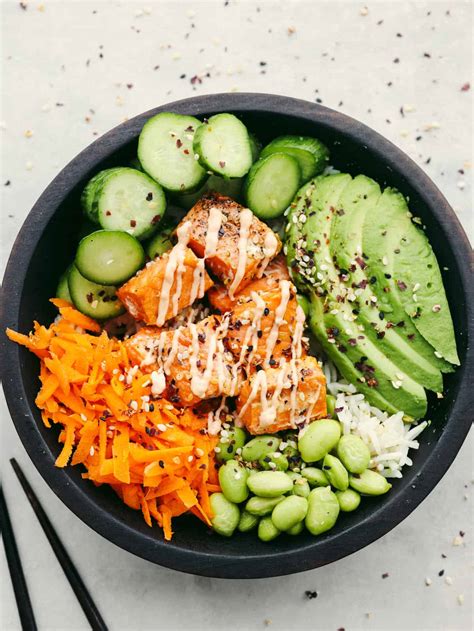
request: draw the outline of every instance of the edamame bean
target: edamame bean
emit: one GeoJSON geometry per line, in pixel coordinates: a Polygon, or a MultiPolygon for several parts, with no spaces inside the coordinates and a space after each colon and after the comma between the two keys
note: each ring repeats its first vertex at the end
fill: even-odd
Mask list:
{"type": "Polygon", "coordinates": [[[392,486],[386,479],[386,478],[377,472],[367,469],[360,474],[354,474],[349,476],[349,482],[351,487],[358,492],[365,495],[372,495],[374,496],[383,494],[389,491],[392,486]]]}
{"type": "Polygon", "coordinates": [[[323,419],[311,423],[306,429],[298,442],[298,448],[304,461],[307,462],[315,462],[320,460],[336,446],[341,434],[341,428],[339,422],[331,419],[323,419]]]}
{"type": "Polygon", "coordinates": [[[337,446],[336,451],[338,457],[349,472],[354,473],[361,473],[368,468],[370,461],[370,451],[368,447],[360,437],[349,434],[341,437],[337,446]]]}
{"type": "Polygon", "coordinates": [[[262,435],[252,439],[246,444],[244,446],[242,450],[242,458],[246,461],[257,461],[269,454],[277,451],[281,441],[281,439],[270,435],[262,435]]]}
{"type": "Polygon", "coordinates": [[[280,533],[278,529],[274,524],[271,517],[265,517],[260,520],[258,527],[258,536],[263,542],[268,542],[276,538],[280,533]]]}
{"type": "Polygon", "coordinates": [[[238,524],[240,517],[240,512],[238,506],[227,499],[223,493],[213,493],[210,497],[210,504],[213,515],[211,521],[214,531],[223,536],[231,537],[238,524]]]}
{"type": "Polygon", "coordinates": [[[289,465],[288,460],[284,454],[280,451],[276,451],[267,455],[259,460],[259,463],[262,468],[266,470],[271,470],[286,471],[289,465]]]}
{"type": "Polygon", "coordinates": [[[245,466],[235,460],[229,460],[219,468],[218,476],[220,485],[223,493],[230,502],[236,503],[240,503],[246,500],[249,494],[249,491],[247,485],[247,480],[249,473],[245,466]]]}
{"type": "Polygon", "coordinates": [[[257,526],[259,520],[257,516],[251,514],[244,509],[241,514],[237,529],[241,532],[247,532],[251,530],[257,526]]]}
{"type": "Polygon", "coordinates": [[[329,485],[329,481],[326,475],[322,470],[315,467],[307,467],[302,470],[301,475],[308,480],[311,487],[327,486],[329,485]]]}
{"type": "Polygon", "coordinates": [[[349,488],[343,491],[337,491],[336,494],[339,504],[341,511],[345,512],[349,512],[353,511],[357,509],[360,503],[361,499],[360,495],[352,489],[349,488]]]}
{"type": "Polygon", "coordinates": [[[306,527],[311,534],[318,535],[332,528],[336,522],[340,509],[336,495],[331,491],[329,487],[320,487],[312,490],[308,498],[308,509],[305,521],[306,527]]]}
{"type": "Polygon", "coordinates": [[[271,513],[275,506],[284,499],[283,495],[273,498],[251,497],[247,502],[245,506],[245,510],[249,513],[256,516],[260,517],[265,516],[271,513]]]}
{"type": "Polygon", "coordinates": [[[287,534],[294,536],[301,534],[301,533],[304,529],[304,521],[301,521],[287,531],[287,534]]]}
{"type": "Polygon", "coordinates": [[[329,394],[326,395],[327,417],[335,419],[336,417],[335,411],[336,399],[333,395],[329,394]]]}
{"type": "Polygon", "coordinates": [[[323,470],[332,486],[339,490],[343,491],[347,489],[349,485],[349,474],[340,460],[331,454],[327,454],[324,459],[323,464],[323,470]]]}
{"type": "Polygon", "coordinates": [[[286,473],[278,471],[262,471],[254,474],[247,479],[247,484],[252,493],[260,497],[269,498],[276,497],[286,493],[292,489],[293,483],[291,479],[286,473]]]}
{"type": "Polygon", "coordinates": [[[274,524],[279,530],[284,531],[288,530],[304,519],[308,510],[308,502],[305,498],[294,495],[287,497],[273,509],[271,518],[274,524]]]}
{"type": "Polygon", "coordinates": [[[293,487],[292,491],[293,495],[299,496],[305,498],[309,496],[310,491],[310,487],[307,479],[300,476],[299,479],[293,480],[293,487]]]}
{"type": "Polygon", "coordinates": [[[218,446],[219,450],[216,454],[216,458],[220,461],[226,461],[234,458],[234,457],[238,448],[242,449],[245,443],[246,437],[245,431],[240,428],[234,427],[226,431],[227,435],[221,437],[218,446]]]}

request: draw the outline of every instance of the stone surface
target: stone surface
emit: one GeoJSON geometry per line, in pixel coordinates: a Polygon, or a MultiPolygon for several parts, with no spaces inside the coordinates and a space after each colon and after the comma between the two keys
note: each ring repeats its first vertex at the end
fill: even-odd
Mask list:
{"type": "MultiPolygon", "coordinates": [[[[471,90],[462,89],[472,78],[470,30],[472,6],[469,2],[287,2],[254,1],[150,2],[77,1],[51,2],[2,2],[2,150],[2,269],[19,227],[37,197],[61,167],[99,135],[129,117],[162,103],[198,94],[233,90],[281,93],[321,102],[369,124],[411,155],[438,184],[471,234],[471,90]]],[[[334,565],[290,577],[248,581],[227,581],[188,576],[149,564],[108,543],[79,521],[53,494],[39,476],[20,445],[2,399],[2,479],[40,628],[47,629],[87,629],[86,621],[7,462],[14,455],[22,465],[112,629],[214,630],[303,629],[364,629],[371,630],[470,629],[472,624],[472,543],[472,434],[442,482],[410,517],[379,541],[334,565]],[[317,599],[305,596],[306,590],[318,592],[317,599]]],[[[20,629],[3,550],[1,554],[1,628],[20,629]]]]}

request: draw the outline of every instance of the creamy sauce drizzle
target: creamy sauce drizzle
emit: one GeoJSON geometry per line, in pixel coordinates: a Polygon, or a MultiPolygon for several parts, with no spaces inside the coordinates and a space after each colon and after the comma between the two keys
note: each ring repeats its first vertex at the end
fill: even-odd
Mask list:
{"type": "Polygon", "coordinates": [[[256,277],[261,279],[268,265],[277,252],[278,246],[278,241],[272,230],[266,233],[264,242],[263,249],[264,258],[262,262],[258,273],[256,277]]]}
{"type": "Polygon", "coordinates": [[[187,221],[177,229],[178,242],[169,254],[161,289],[156,322],[157,326],[161,326],[165,323],[170,301],[170,295],[175,279],[177,271],[176,288],[173,297],[173,316],[177,315],[179,308],[179,299],[181,295],[182,287],[182,276],[185,270],[184,261],[186,250],[189,240],[191,226],[191,222],[187,221]]]}
{"type": "Polygon", "coordinates": [[[291,291],[290,292],[291,282],[287,280],[282,280],[280,284],[281,294],[281,300],[276,310],[273,325],[267,339],[266,350],[265,364],[269,365],[270,360],[278,337],[280,327],[284,320],[284,316],[290,299],[291,291]]]}
{"type": "Polygon", "coordinates": [[[228,292],[231,299],[233,299],[234,295],[240,284],[245,274],[248,253],[247,253],[249,234],[249,230],[253,220],[253,214],[250,209],[244,208],[240,213],[240,231],[238,245],[238,263],[234,278],[229,288],[228,292]]]}

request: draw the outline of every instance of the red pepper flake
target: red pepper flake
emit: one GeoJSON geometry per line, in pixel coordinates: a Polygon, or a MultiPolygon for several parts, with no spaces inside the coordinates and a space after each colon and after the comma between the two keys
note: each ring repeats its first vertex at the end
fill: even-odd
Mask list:
{"type": "Polygon", "coordinates": [[[389,573],[387,572],[386,572],[382,574],[382,579],[385,579],[389,577],[389,573]]]}
{"type": "Polygon", "coordinates": [[[111,216],[111,214],[112,214],[110,210],[107,210],[105,214],[107,215],[105,216],[111,216]]]}
{"type": "Polygon", "coordinates": [[[161,217],[160,215],[156,215],[152,218],[151,223],[153,225],[155,225],[160,221],[161,217]]]}
{"type": "Polygon", "coordinates": [[[19,5],[22,10],[26,11],[28,7],[27,3],[25,2],[20,2],[19,5]]]}
{"type": "Polygon", "coordinates": [[[190,79],[190,83],[193,85],[197,84],[197,83],[201,84],[202,83],[202,79],[197,75],[195,75],[190,79]]]}
{"type": "Polygon", "coordinates": [[[133,83],[127,83],[126,86],[128,89],[132,89],[133,87],[133,83]]]}
{"type": "Polygon", "coordinates": [[[225,161],[219,161],[219,166],[222,168],[224,168],[226,164],[225,161]]]}
{"type": "Polygon", "coordinates": [[[184,154],[189,155],[189,150],[187,149],[186,148],[183,152],[184,154]]]}
{"type": "Polygon", "coordinates": [[[401,291],[405,291],[407,289],[407,285],[402,281],[401,280],[397,280],[397,285],[400,290],[401,291]]]}
{"type": "Polygon", "coordinates": [[[178,149],[183,145],[182,141],[178,138],[176,141],[176,145],[178,149]]]}
{"type": "Polygon", "coordinates": [[[132,219],[131,221],[130,219],[130,225],[132,228],[136,227],[136,220],[132,219]]]}
{"type": "Polygon", "coordinates": [[[86,296],[86,298],[89,304],[91,304],[93,301],[93,295],[92,293],[88,293],[86,296]]]}
{"type": "Polygon", "coordinates": [[[462,92],[466,92],[470,90],[470,84],[471,83],[467,82],[461,86],[461,90],[462,92]]]}
{"type": "Polygon", "coordinates": [[[187,132],[194,132],[194,127],[191,125],[189,126],[184,130],[187,132]]]}

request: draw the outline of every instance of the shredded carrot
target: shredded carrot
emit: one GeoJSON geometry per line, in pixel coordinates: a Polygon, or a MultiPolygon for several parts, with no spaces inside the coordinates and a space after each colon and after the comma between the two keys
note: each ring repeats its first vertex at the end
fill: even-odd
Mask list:
{"type": "Polygon", "coordinates": [[[39,357],[41,386],[36,399],[45,427],[60,427],[59,440],[64,444],[56,460],[56,466],[81,465],[86,469],[82,476],[97,485],[109,484],[128,507],[142,511],[145,522],[150,526],[155,522],[162,528],[166,541],[172,538],[172,518],[190,512],[209,526],[212,515],[208,494],[220,490],[216,473],[214,451],[218,438],[206,435],[207,416],[200,416],[191,409],[179,410],[166,400],[153,397],[149,376],[136,367],[131,368],[125,345],[119,340],[108,336],[95,321],[80,313],[66,300],[51,299],[62,316],[47,328],[35,322],[33,331],[26,335],[7,329],[9,339],[25,347],[39,357]]]}

